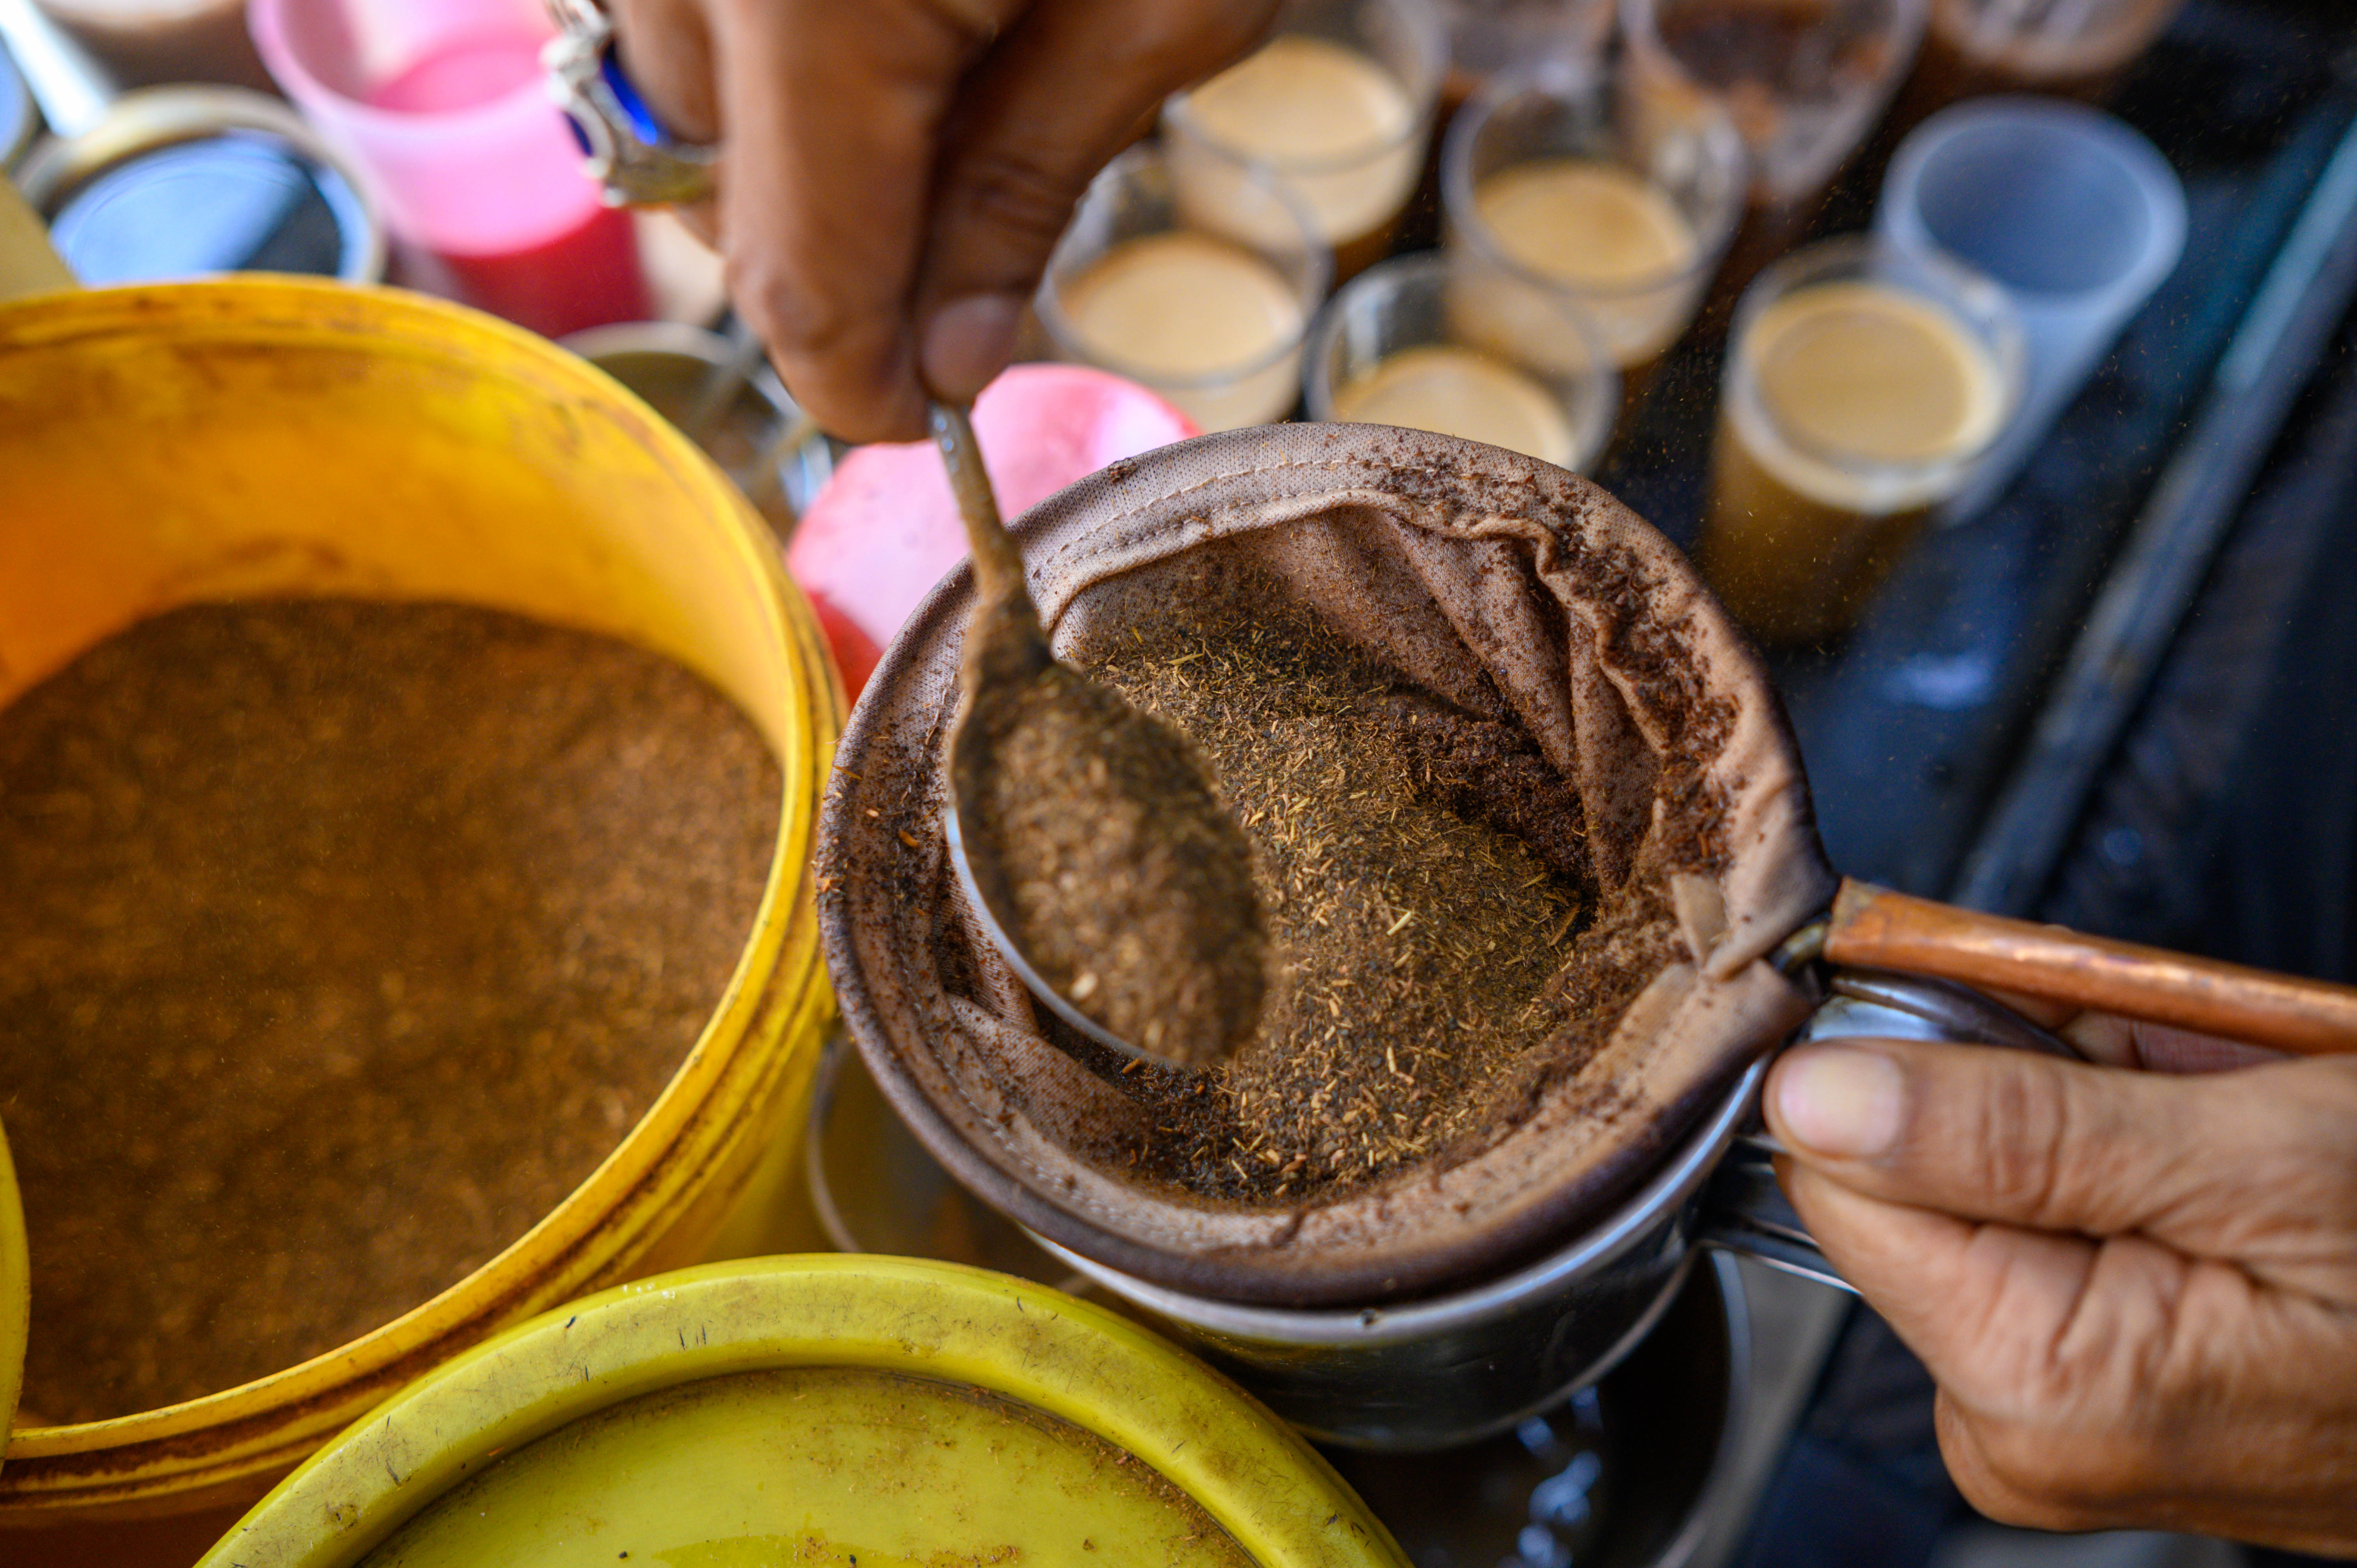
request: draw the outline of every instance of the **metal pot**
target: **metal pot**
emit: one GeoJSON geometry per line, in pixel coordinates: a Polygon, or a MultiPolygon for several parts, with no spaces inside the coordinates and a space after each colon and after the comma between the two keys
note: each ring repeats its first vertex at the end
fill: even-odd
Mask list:
{"type": "Polygon", "coordinates": [[[836,449],[802,413],[768,363],[756,364],[724,406],[690,430],[706,382],[739,358],[739,347],[726,336],[690,325],[658,321],[612,324],[569,334],[561,344],[611,375],[702,446],[755,505],[781,543],[792,536],[800,517],[833,473],[836,449]]]}
{"type": "MultiPolygon", "coordinates": [[[[1290,1310],[1205,1298],[1151,1284],[1035,1236],[1042,1247],[1089,1281],[1147,1313],[1314,1438],[1349,1447],[1424,1451],[1472,1442],[1504,1431],[1607,1373],[1634,1350],[1669,1305],[1701,1248],[1749,1254],[1770,1266],[1848,1290],[1826,1262],[1774,1184],[1770,1140],[1750,1135],[1767,1062],[1755,1063],[1641,1187],[1600,1222],[1515,1272],[1457,1292],[1398,1305],[1353,1310],[1290,1310]]],[[[1873,1036],[1962,1040],[2069,1054],[2065,1046],[1991,1001],[1948,983],[1852,971],[1833,976],[1831,995],[1796,1038],[1873,1036]]]]}
{"type": "Polygon", "coordinates": [[[1475,1568],[1568,1562],[1588,1568],[1685,1568],[1745,1503],[1739,1452],[1751,1422],[1752,1367],[1749,1313],[1737,1266],[1723,1254],[1691,1271],[1652,1334],[1595,1389],[1488,1442],[1431,1455],[1331,1451],[1336,1468],[1372,1507],[1418,1568],[1475,1568]]]}
{"type": "Polygon", "coordinates": [[[145,88],[98,102],[87,123],[56,126],[24,155],[16,175],[26,198],[50,225],[53,242],[83,283],[95,286],[235,271],[319,274],[355,284],[382,281],[387,269],[387,238],[378,211],[350,166],[282,100],[232,86],[189,85],[145,88]],[[241,200],[269,221],[251,225],[233,220],[211,229],[190,220],[188,190],[192,169],[210,184],[214,206],[235,212],[241,200]]]}

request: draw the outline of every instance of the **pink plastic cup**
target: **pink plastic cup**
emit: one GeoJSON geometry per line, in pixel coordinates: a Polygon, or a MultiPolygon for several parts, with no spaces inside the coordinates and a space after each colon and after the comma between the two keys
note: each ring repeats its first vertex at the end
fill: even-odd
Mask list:
{"type": "Polygon", "coordinates": [[[370,183],[399,246],[406,279],[551,335],[646,316],[650,303],[628,217],[604,208],[565,121],[544,90],[538,55],[553,28],[540,0],[252,0],[249,17],[256,48],[277,83],[370,183]]]}
{"type": "MultiPolygon", "coordinates": [[[[854,697],[904,620],[966,553],[965,534],[938,453],[931,442],[865,446],[848,454],[805,510],[788,552],[789,570],[812,601],[854,697]]],[[[1004,372],[975,399],[972,422],[1001,507],[1010,520],[1039,500],[1114,461],[1200,434],[1192,421],[1153,392],[1101,370],[1071,365],[1017,364],[1004,372]]]]}

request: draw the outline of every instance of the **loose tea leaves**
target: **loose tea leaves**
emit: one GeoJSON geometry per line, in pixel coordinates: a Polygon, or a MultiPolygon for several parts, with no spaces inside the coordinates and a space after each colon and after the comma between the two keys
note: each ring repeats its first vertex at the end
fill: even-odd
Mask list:
{"type": "Polygon", "coordinates": [[[425,1302],[519,1238],[611,1152],[675,1070],[724,990],[762,895],[778,829],[780,774],[743,714],[683,668],[623,643],[474,607],[289,599],[189,607],[150,620],[97,647],[0,713],[0,1108],[22,1176],[35,1271],[26,1411],[48,1422],[106,1418],[218,1391],[326,1351],[425,1302]]]}
{"type": "Polygon", "coordinates": [[[1519,1122],[1548,1085],[1570,1076],[1603,1042],[1631,998],[1684,950],[1665,898],[1644,878],[1607,890],[1594,874],[1577,795],[1516,725],[1458,709],[1416,689],[1284,602],[1282,590],[1247,579],[1133,637],[1093,672],[1189,735],[1211,759],[1263,866],[1275,980],[1256,1038],[1220,1069],[1184,1074],[1141,1067],[1121,1081],[1155,1109],[1153,1136],[1097,1156],[1146,1180],[1247,1206],[1310,1204],[1469,1156],[1519,1122]]]}

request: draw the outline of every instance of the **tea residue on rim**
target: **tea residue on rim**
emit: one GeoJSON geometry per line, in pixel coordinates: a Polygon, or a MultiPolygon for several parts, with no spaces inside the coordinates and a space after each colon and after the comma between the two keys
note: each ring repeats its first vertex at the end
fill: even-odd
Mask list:
{"type": "Polygon", "coordinates": [[[25,1407],[50,1423],[111,1418],[212,1392],[289,1367],[383,1325],[488,1262],[586,1179],[646,1112],[700,1034],[736,966],[775,854],[782,775],[751,721],[687,670],[622,642],[469,606],[282,599],[191,607],[144,622],[98,646],[0,712],[0,1104],[22,1179],[35,1272],[25,1407]]]}

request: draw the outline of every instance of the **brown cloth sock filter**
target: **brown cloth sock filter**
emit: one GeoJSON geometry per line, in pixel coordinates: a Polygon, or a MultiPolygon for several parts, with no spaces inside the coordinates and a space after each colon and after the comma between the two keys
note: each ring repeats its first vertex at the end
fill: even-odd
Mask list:
{"type": "Polygon", "coordinates": [[[936,589],[885,654],[845,733],[822,826],[821,913],[829,965],[851,1031],[881,1088],[935,1157],[979,1196],[1045,1237],[1132,1275],[1212,1298],[1297,1305],[1364,1305],[1476,1282],[1579,1230],[1631,1189],[1755,1058],[1797,1024],[1812,1000],[1764,958],[1834,894],[1792,742],[1765,672],[1682,555],[1593,484],[1537,461],[1450,437],[1368,425],[1288,424],[1204,437],[1118,464],[1040,504],[1017,523],[1033,589],[1060,655],[1082,663],[1209,582],[1248,573],[1409,683],[1468,714],[1516,725],[1576,790],[1595,878],[1608,895],[1637,879],[1658,886],[1685,954],[1640,985],[1599,1047],[1575,1061],[1489,1135],[1369,1188],[1249,1206],[1138,1181],[1098,1151],[1153,1119],[1138,1101],[1049,1042],[1039,1009],[974,925],[943,858],[942,771],[972,584],[963,569],[936,589]]]}

